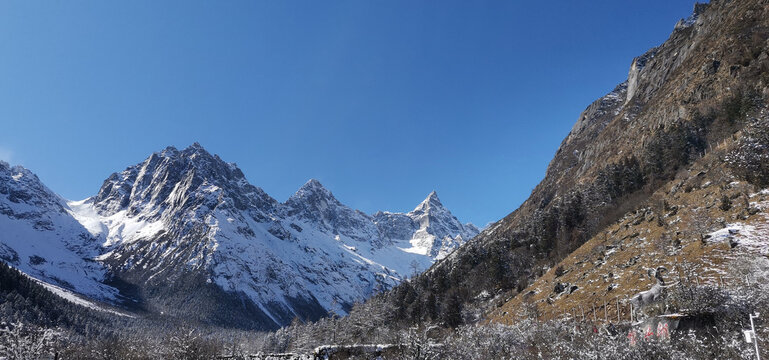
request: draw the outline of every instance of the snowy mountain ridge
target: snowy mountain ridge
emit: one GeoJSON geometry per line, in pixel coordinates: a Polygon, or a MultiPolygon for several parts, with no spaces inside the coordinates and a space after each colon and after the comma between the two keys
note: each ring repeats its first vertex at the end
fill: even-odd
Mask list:
{"type": "MultiPolygon", "coordinates": [[[[204,321],[225,322],[219,314],[211,314],[210,302],[237,304],[223,310],[244,313],[252,322],[245,326],[272,328],[286,324],[295,318],[317,318],[330,312],[344,315],[354,303],[362,301],[374,293],[391,287],[414,272],[423,270],[478,233],[474,226],[460,223],[440,202],[434,191],[411,213],[380,212],[370,215],[344,205],[316,180],[310,180],[283,204],[249,183],[235,164],[225,162],[196,143],[182,151],[171,147],[151,155],[142,162],[110,176],[95,196],[81,201],[65,202],[51,192],[40,191],[64,210],[44,208],[41,213],[57,212],[69,220],[88,241],[82,256],[101,270],[100,274],[114,281],[152,312],[186,316],[192,311],[204,321]]],[[[88,296],[93,294],[56,282],[60,286],[88,296]]],[[[15,248],[19,244],[9,244],[3,237],[0,246],[15,248]]],[[[100,297],[104,300],[115,299],[117,295],[100,297]]],[[[10,182],[5,176],[1,185],[10,182]]]]}
{"type": "Polygon", "coordinates": [[[98,255],[98,242],[80,223],[70,216],[70,209],[64,200],[42,184],[36,175],[21,166],[12,166],[0,160],[0,259],[30,276],[50,284],[70,289],[84,295],[98,300],[111,301],[118,298],[118,291],[104,284],[107,274],[106,269],[100,264],[92,260],[98,255]]]}

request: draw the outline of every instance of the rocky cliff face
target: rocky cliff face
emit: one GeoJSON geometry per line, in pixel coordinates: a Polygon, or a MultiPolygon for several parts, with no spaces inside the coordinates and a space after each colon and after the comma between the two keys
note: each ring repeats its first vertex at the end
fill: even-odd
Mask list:
{"type": "Polygon", "coordinates": [[[643,205],[655,191],[725,140],[739,136],[746,125],[746,116],[764,106],[768,95],[769,69],[767,7],[761,0],[744,1],[713,1],[708,5],[698,4],[693,15],[677,25],[666,42],[632,61],[628,78],[608,94],[592,104],[583,112],[549,164],[545,177],[522,206],[481,233],[473,242],[453,253],[424,275],[427,284],[452,279],[456,283],[437,292],[428,288],[423,295],[444,297],[452,292],[470,303],[480,293],[502,294],[522,291],[530,282],[581,245],[602,229],[620,219],[626,213],[643,205]]]}
{"type": "MultiPolygon", "coordinates": [[[[19,167],[11,169],[6,165],[0,182],[8,204],[28,203],[29,212],[21,212],[16,205],[0,207],[10,219],[24,218],[33,227],[65,235],[65,241],[57,246],[71,250],[93,268],[95,285],[112,292],[102,296],[114,301],[118,291],[101,283],[106,282],[118,288],[132,300],[127,304],[153,313],[184,317],[198,321],[253,328],[273,328],[287,324],[295,318],[314,319],[329,313],[344,314],[354,303],[362,301],[374,293],[392,287],[405,277],[422,270],[479,232],[471,225],[463,225],[444,207],[433,192],[415,211],[406,214],[381,212],[372,216],[345,206],[316,180],[310,180],[283,204],[248,182],[239,168],[209,153],[199,143],[182,150],[170,147],[108,178],[95,197],[67,203],[42,185],[29,171],[19,167]],[[63,216],[68,227],[56,228],[50,217],[63,216]]],[[[29,256],[19,241],[5,237],[0,240],[1,255],[15,266],[47,281],[60,276],[55,266],[46,273],[36,272],[34,267],[21,267],[21,257],[29,256]]],[[[69,286],[75,291],[92,297],[95,292],[76,286],[69,286]]]]}

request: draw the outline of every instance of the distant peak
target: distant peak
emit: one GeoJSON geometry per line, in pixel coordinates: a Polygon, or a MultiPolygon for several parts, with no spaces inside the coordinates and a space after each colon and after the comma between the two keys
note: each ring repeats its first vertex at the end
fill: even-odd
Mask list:
{"type": "Polygon", "coordinates": [[[160,152],[160,155],[167,157],[175,157],[180,155],[185,157],[196,154],[211,154],[199,143],[194,141],[194,143],[180,151],[174,146],[169,146],[160,152]]]}
{"type": "Polygon", "coordinates": [[[443,206],[435,190],[433,190],[413,211],[426,211],[430,209],[438,208],[442,208],[443,206]]]}
{"type": "Polygon", "coordinates": [[[208,152],[200,143],[196,142],[193,143],[184,150],[185,153],[203,153],[208,154],[208,152]]]}
{"type": "Polygon", "coordinates": [[[434,189],[427,197],[423,202],[423,203],[427,203],[439,205],[442,205],[437,193],[434,189]]]}
{"type": "Polygon", "coordinates": [[[321,184],[319,180],[312,178],[306,182],[301,188],[312,189],[325,189],[323,185],[321,184]]]}
{"type": "Polygon", "coordinates": [[[214,155],[206,150],[200,143],[195,142],[179,152],[174,146],[170,146],[160,153],[162,156],[171,158],[182,159],[198,164],[224,162],[216,155],[214,155]]]}
{"type": "Polygon", "coordinates": [[[306,202],[314,203],[319,201],[323,201],[329,203],[339,203],[338,201],[329,190],[322,185],[317,179],[310,179],[296,191],[297,192],[287,200],[287,203],[308,203],[306,202]]]}
{"type": "Polygon", "coordinates": [[[159,153],[153,153],[150,157],[146,159],[144,163],[156,165],[159,158],[164,158],[169,160],[176,161],[191,165],[198,169],[209,169],[215,172],[226,168],[236,172],[238,177],[243,177],[241,172],[234,163],[226,163],[217,155],[212,154],[205,149],[200,143],[196,142],[180,151],[172,145],[167,147],[159,153]]]}
{"type": "Polygon", "coordinates": [[[173,156],[173,155],[178,153],[179,152],[177,148],[173,146],[168,146],[160,152],[161,155],[166,156],[173,156]]]}
{"type": "Polygon", "coordinates": [[[318,180],[313,178],[313,179],[308,180],[305,184],[301,186],[293,197],[294,198],[300,198],[307,197],[315,195],[321,195],[324,197],[332,197],[331,192],[322,185],[318,180]]]}

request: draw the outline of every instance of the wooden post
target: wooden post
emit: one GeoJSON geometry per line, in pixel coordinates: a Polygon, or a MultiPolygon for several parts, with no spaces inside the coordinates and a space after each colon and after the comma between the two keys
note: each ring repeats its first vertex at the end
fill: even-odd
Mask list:
{"type": "Polygon", "coordinates": [[[604,318],[606,324],[607,322],[608,324],[608,310],[607,303],[605,300],[604,304],[605,320],[604,318]]]}
{"type": "Polygon", "coordinates": [[[617,310],[617,322],[619,323],[621,321],[620,318],[620,310],[618,298],[617,296],[615,299],[616,300],[617,310]]]}
{"type": "Polygon", "coordinates": [[[585,318],[584,309],[582,305],[580,305],[582,317],[582,322],[586,321],[585,320],[585,318]]]}

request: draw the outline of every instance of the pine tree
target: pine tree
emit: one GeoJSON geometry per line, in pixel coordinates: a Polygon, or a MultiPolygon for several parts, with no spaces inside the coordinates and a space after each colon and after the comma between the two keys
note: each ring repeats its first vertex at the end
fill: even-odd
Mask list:
{"type": "Polygon", "coordinates": [[[462,301],[456,293],[451,293],[448,297],[443,307],[442,318],[444,324],[449,327],[455,328],[463,323],[462,316],[462,301]]]}

